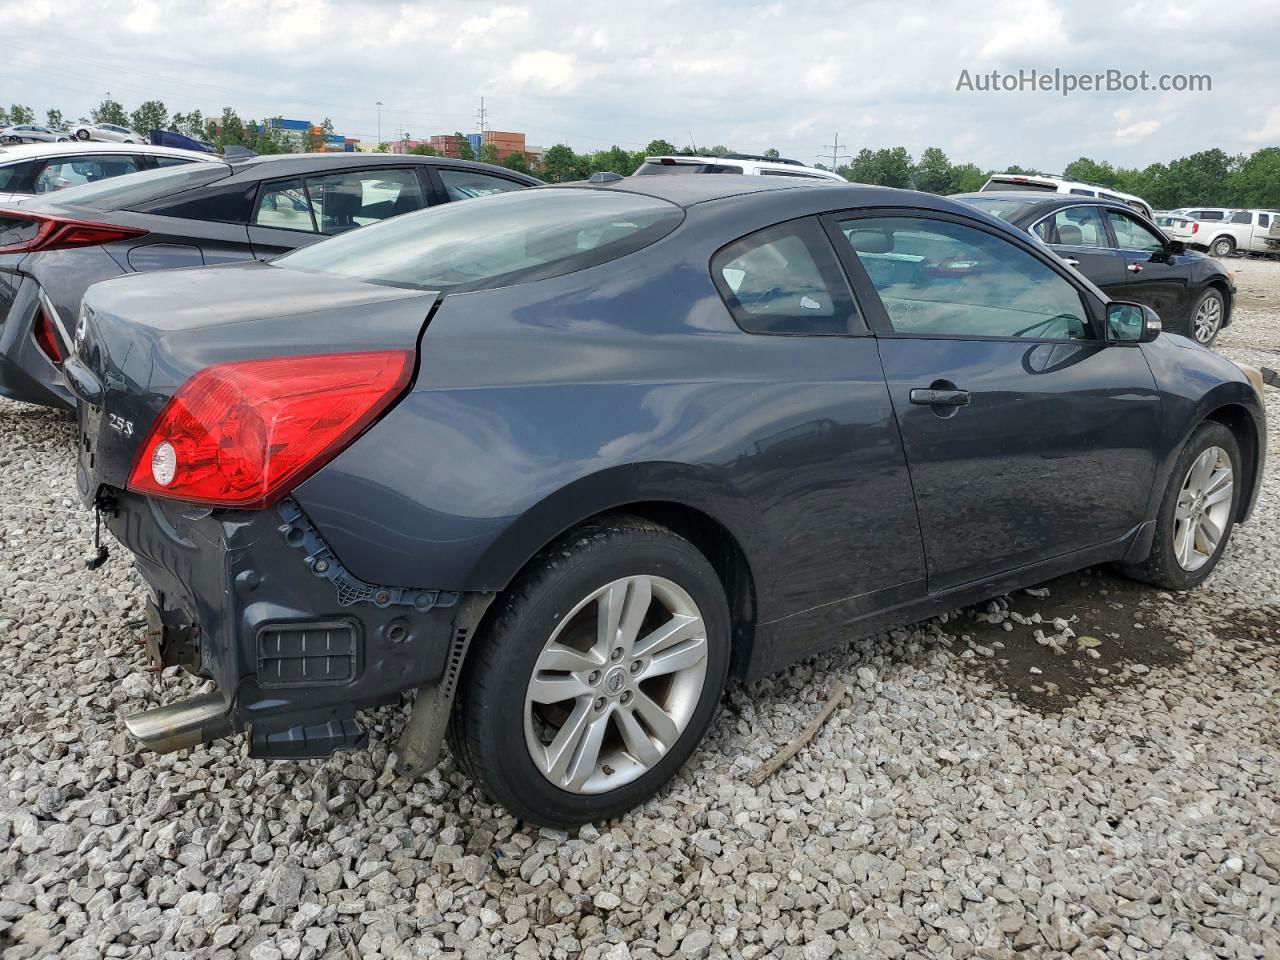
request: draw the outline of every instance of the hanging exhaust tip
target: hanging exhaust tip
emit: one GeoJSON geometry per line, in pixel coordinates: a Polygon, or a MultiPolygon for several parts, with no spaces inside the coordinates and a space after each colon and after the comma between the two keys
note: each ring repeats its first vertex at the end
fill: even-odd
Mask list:
{"type": "Polygon", "coordinates": [[[124,719],[126,730],[140,745],[159,753],[169,753],[192,748],[201,744],[232,735],[234,731],[226,712],[227,708],[221,696],[216,693],[209,693],[167,706],[153,709],[124,719]]]}

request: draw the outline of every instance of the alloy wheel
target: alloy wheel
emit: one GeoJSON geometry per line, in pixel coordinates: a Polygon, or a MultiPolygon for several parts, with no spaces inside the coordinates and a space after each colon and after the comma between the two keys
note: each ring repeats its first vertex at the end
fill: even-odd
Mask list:
{"type": "Polygon", "coordinates": [[[1217,334],[1221,326],[1223,309],[1221,301],[1216,296],[1208,296],[1200,305],[1194,319],[1193,330],[1195,338],[1201,344],[1209,344],[1217,334]]]}
{"type": "Polygon", "coordinates": [[[1233,468],[1227,450],[1212,445],[1195,458],[1187,474],[1177,499],[1173,543],[1175,557],[1182,568],[1189,572],[1197,570],[1210,560],[1218,548],[1228,524],[1233,498],[1233,468]]]}
{"type": "Polygon", "coordinates": [[[654,576],[631,576],[606,584],[579,602],[558,624],[536,662],[526,690],[523,728],[530,757],[544,777],[561,789],[578,794],[601,794],[632,782],[656,766],[675,745],[689,723],[701,697],[707,674],[708,642],[704,618],[689,593],[673,581],[654,576]]]}

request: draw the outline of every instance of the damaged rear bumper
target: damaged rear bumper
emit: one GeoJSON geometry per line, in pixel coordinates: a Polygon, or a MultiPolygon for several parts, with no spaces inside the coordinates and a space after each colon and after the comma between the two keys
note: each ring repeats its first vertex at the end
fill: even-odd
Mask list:
{"type": "Polygon", "coordinates": [[[327,756],[335,750],[362,747],[367,736],[355,717],[359,709],[395,702],[404,690],[419,687],[419,702],[398,753],[404,772],[418,772],[434,760],[470,636],[494,594],[444,592],[369,584],[350,574],[292,500],[263,511],[217,511],[105,489],[97,499],[110,532],[134,554],[136,565],[152,589],[146,643],[154,667],[178,665],[215,682],[217,693],[128,719],[128,728],[142,743],[158,750],[180,749],[239,731],[248,735],[251,756],[278,759],[327,756]]]}

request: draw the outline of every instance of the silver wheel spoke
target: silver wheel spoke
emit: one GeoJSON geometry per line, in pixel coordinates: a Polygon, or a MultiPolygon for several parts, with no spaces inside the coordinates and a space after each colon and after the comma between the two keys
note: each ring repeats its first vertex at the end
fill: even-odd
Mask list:
{"type": "Polygon", "coordinates": [[[651,767],[661,759],[666,750],[656,745],[637,719],[632,708],[628,705],[619,709],[614,716],[627,749],[638,761],[647,767],[651,767]]]}
{"type": "Polygon", "coordinates": [[[667,712],[642,691],[635,691],[633,712],[640,716],[656,738],[668,749],[674,744],[680,732],[676,723],[667,712]]]}
{"type": "Polygon", "coordinates": [[[1221,502],[1230,500],[1233,493],[1233,479],[1230,471],[1221,471],[1212,477],[1206,489],[1204,502],[1206,506],[1211,506],[1221,502]]]}
{"type": "Polygon", "coordinates": [[[590,701],[585,699],[577,703],[573,712],[550,745],[546,748],[547,770],[553,780],[564,786],[575,789],[581,786],[595,770],[608,719],[608,713],[595,714],[590,701]]]}
{"type": "Polygon", "coordinates": [[[600,611],[599,617],[600,639],[606,652],[620,645],[625,655],[629,655],[650,605],[652,596],[650,580],[646,577],[633,577],[612,585],[599,601],[600,611]]]}
{"type": "Polygon", "coordinates": [[[1188,521],[1184,526],[1178,539],[1177,546],[1175,551],[1180,564],[1187,569],[1191,569],[1193,544],[1196,526],[1194,522],[1188,521]]]}
{"type": "Polygon", "coordinates": [[[1200,520],[1198,527],[1199,538],[1203,543],[1203,553],[1210,555],[1215,551],[1222,536],[1222,530],[1207,513],[1200,520]]]}
{"type": "Polygon", "coordinates": [[[1189,484],[1192,489],[1197,495],[1204,489],[1216,457],[1215,447],[1206,450],[1197,458],[1192,467],[1189,484]]]}
{"type": "Polygon", "coordinates": [[[704,660],[707,654],[707,644],[704,637],[695,637],[677,644],[669,646],[651,658],[648,664],[641,672],[639,679],[643,680],[683,670],[693,666],[704,660]]]}
{"type": "Polygon", "coordinates": [[[552,704],[582,696],[589,696],[592,690],[585,681],[572,674],[557,674],[547,675],[535,674],[528,686],[528,699],[538,704],[552,704]]]}
{"type": "Polygon", "coordinates": [[[635,657],[653,656],[675,645],[688,640],[704,636],[704,629],[701,617],[675,616],[665,624],[651,632],[635,644],[632,652],[635,657]]]}
{"type": "Polygon", "coordinates": [[[601,666],[604,661],[603,657],[598,658],[552,642],[539,657],[535,669],[542,671],[581,671],[588,672],[601,666]]]}

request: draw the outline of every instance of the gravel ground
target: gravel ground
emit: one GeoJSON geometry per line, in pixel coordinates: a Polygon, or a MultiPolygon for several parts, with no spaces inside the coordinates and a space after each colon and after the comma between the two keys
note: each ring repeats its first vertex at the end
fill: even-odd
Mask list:
{"type": "MultiPolygon", "coordinates": [[[[96,575],[80,565],[93,526],[72,492],[72,426],[67,418],[0,399],[0,506],[0,636],[7,659],[0,706],[0,956],[234,958],[505,956],[624,960],[629,957],[1055,957],[1280,958],[1280,494],[1280,392],[1270,391],[1271,456],[1263,499],[1207,586],[1177,598],[1093,572],[1061,578],[1036,591],[881,636],[730,692],[712,735],[667,794],[617,822],[568,834],[525,828],[480,797],[448,761],[419,783],[393,778],[385,746],[404,717],[397,709],[374,715],[375,746],[323,762],[272,764],[244,759],[239,743],[219,743],[182,756],[143,756],[121,734],[118,716],[191,694],[194,682],[174,672],[152,678],[125,622],[140,616],[143,591],[119,551],[96,575]],[[741,776],[800,731],[838,680],[855,690],[805,751],[758,789],[741,776]]],[[[1280,367],[1280,263],[1233,261],[1247,295],[1220,348],[1234,359],[1280,367]]]]}

